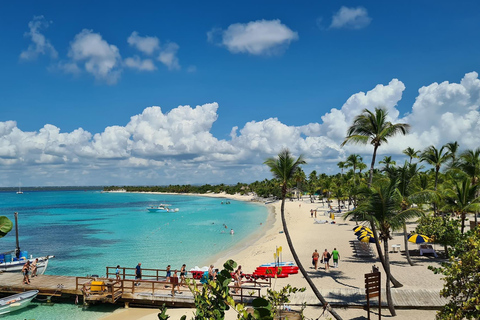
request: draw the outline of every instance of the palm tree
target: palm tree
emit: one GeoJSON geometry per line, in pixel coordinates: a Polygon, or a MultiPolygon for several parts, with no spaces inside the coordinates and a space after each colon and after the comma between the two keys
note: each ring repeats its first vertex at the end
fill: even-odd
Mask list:
{"type": "Polygon", "coordinates": [[[293,257],[299,269],[319,300],[321,301],[322,305],[327,306],[328,311],[337,319],[342,319],[330,306],[318,290],[301,263],[295,250],[288,231],[285,216],[285,199],[287,191],[287,184],[292,178],[294,173],[301,165],[306,163],[301,155],[295,160],[288,149],[283,149],[276,158],[269,158],[263,163],[268,166],[274,177],[280,180],[281,186],[281,195],[282,199],[281,208],[281,216],[284,233],[289,247],[293,257]]]}
{"type": "Polygon", "coordinates": [[[455,182],[455,186],[454,190],[450,190],[445,200],[446,205],[443,209],[452,211],[457,215],[461,217],[462,224],[461,225],[461,232],[463,235],[464,231],[466,214],[470,212],[477,212],[480,208],[480,198],[476,196],[479,186],[478,184],[471,185],[470,179],[466,178],[461,183],[455,182]]]}
{"type": "Polygon", "coordinates": [[[366,200],[360,204],[358,208],[346,214],[345,217],[353,215],[360,216],[366,221],[370,221],[370,225],[375,237],[377,250],[387,277],[386,282],[387,303],[392,316],[396,315],[391,294],[390,285],[392,278],[389,259],[389,248],[388,241],[392,238],[391,231],[400,229],[405,221],[418,215],[418,209],[411,208],[402,211],[401,205],[402,201],[402,197],[398,189],[399,182],[397,179],[380,181],[371,187],[364,190],[363,193],[366,197],[366,200]],[[383,241],[384,249],[384,255],[378,241],[379,240],[383,241]]]}
{"type": "Polygon", "coordinates": [[[383,164],[385,165],[385,169],[387,170],[391,167],[389,166],[395,166],[396,164],[396,163],[392,158],[391,156],[384,156],[383,160],[380,161],[379,164],[383,164]]]}
{"type": "MultiPolygon", "coordinates": [[[[462,170],[471,177],[471,185],[479,183],[480,175],[480,148],[473,150],[469,149],[464,151],[460,156],[458,167],[462,170]]],[[[477,226],[477,212],[474,215],[475,226],[477,226]]],[[[476,196],[479,196],[478,190],[476,196]]]]}
{"type": "Polygon", "coordinates": [[[346,166],[346,162],[341,161],[337,163],[337,166],[341,169],[341,173],[343,176],[343,170],[346,166]]]}
{"type": "MultiPolygon", "coordinates": [[[[346,165],[345,165],[347,168],[352,167],[353,171],[353,176],[355,184],[358,185],[356,181],[356,175],[355,175],[357,167],[361,172],[361,168],[360,170],[362,164],[364,165],[362,161],[363,161],[363,159],[360,155],[356,154],[351,154],[347,157],[346,161],[346,165]]],[[[357,196],[353,195],[353,201],[355,207],[356,205],[356,197],[357,196]]]]}
{"type": "Polygon", "coordinates": [[[413,158],[418,158],[418,154],[421,152],[417,150],[417,151],[410,147],[409,147],[402,151],[402,152],[409,157],[409,163],[411,164],[413,158]]]}
{"type": "Polygon", "coordinates": [[[450,142],[445,145],[447,149],[451,156],[451,161],[448,167],[451,168],[455,168],[457,165],[457,160],[458,160],[456,156],[459,146],[458,142],[456,141],[452,142],[450,142]]]}
{"type": "Polygon", "coordinates": [[[367,109],[363,110],[362,114],[356,116],[352,124],[347,131],[347,136],[341,145],[342,146],[350,142],[355,143],[366,144],[370,141],[374,148],[370,170],[368,186],[372,184],[374,166],[378,147],[384,143],[388,143],[388,138],[392,137],[400,133],[404,135],[408,133],[410,126],[409,124],[400,123],[394,124],[386,120],[388,113],[386,109],[382,108],[375,108],[375,114],[367,109]]]}
{"type": "Polygon", "coordinates": [[[301,187],[304,182],[305,182],[306,178],[306,176],[303,170],[299,167],[298,167],[294,173],[293,178],[296,183],[297,190],[298,192],[297,196],[297,200],[300,200],[302,188],[301,187]]]}
{"type": "MultiPolygon", "coordinates": [[[[437,191],[438,185],[438,177],[441,166],[443,164],[450,159],[451,155],[449,152],[444,152],[447,146],[443,146],[439,149],[432,145],[431,145],[421,153],[420,157],[421,161],[425,161],[426,162],[435,168],[435,176],[434,191],[437,191]]],[[[434,201],[434,215],[437,211],[436,204],[434,201]]]]}

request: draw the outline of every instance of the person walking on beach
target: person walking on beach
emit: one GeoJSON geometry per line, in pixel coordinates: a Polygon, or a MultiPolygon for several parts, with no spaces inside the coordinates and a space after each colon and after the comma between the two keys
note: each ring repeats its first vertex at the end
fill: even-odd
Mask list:
{"type": "Polygon", "coordinates": [[[115,273],[116,276],[116,280],[121,280],[120,275],[120,265],[117,265],[115,273]]]}
{"type": "Polygon", "coordinates": [[[338,268],[338,262],[340,257],[339,253],[335,247],[333,251],[332,250],[332,255],[334,266],[332,267],[337,268],[338,268]]]}
{"type": "Polygon", "coordinates": [[[318,266],[318,260],[320,256],[318,252],[317,253],[317,249],[316,248],[312,255],[312,263],[314,266],[315,270],[317,270],[318,266]]]}
{"type": "Polygon", "coordinates": [[[330,255],[330,254],[326,248],[322,256],[325,266],[325,270],[328,271],[329,269],[329,260],[331,256],[330,255]]]}
{"type": "MultiPolygon", "coordinates": [[[[141,280],[142,278],[142,276],[141,263],[138,263],[137,267],[136,265],[135,275],[135,279],[137,280],[141,280]]],[[[135,284],[136,286],[140,286],[140,282],[136,282],[135,284]]]]}
{"type": "Polygon", "coordinates": [[[26,284],[30,284],[29,275],[30,266],[30,262],[28,259],[27,261],[24,265],[22,269],[23,276],[23,283],[26,284]]]}
{"type": "Polygon", "coordinates": [[[182,283],[185,287],[184,283],[185,285],[186,283],[185,279],[186,275],[186,264],[183,264],[180,270],[180,285],[182,285],[182,283]]]}

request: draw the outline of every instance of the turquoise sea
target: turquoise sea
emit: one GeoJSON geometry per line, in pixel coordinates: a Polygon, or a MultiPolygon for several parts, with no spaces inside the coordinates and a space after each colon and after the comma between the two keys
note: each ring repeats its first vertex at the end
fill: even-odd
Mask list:
{"type": "MultiPolygon", "coordinates": [[[[233,248],[259,230],[266,221],[268,214],[266,207],[258,204],[229,200],[231,204],[222,204],[226,199],[178,195],[166,195],[131,193],[104,193],[92,191],[57,191],[53,192],[25,192],[22,196],[12,192],[0,194],[0,215],[4,215],[14,221],[14,211],[19,213],[20,248],[35,256],[55,255],[48,267],[46,274],[81,276],[89,274],[105,275],[105,267],[118,265],[134,268],[140,261],[143,268],[164,268],[169,264],[178,269],[183,263],[187,264],[187,270],[195,266],[203,266],[209,264],[214,257],[233,248]],[[146,208],[160,203],[169,203],[174,208],[179,208],[179,212],[159,213],[149,213],[146,208]],[[233,236],[229,234],[231,228],[236,232],[233,236]]],[[[75,305],[59,303],[52,306],[45,306],[40,303],[35,303],[24,311],[2,317],[6,319],[97,319],[113,309],[107,306],[83,311],[75,305]]],[[[0,240],[0,252],[11,250],[15,248],[15,233],[13,229],[9,234],[0,240]]]]}

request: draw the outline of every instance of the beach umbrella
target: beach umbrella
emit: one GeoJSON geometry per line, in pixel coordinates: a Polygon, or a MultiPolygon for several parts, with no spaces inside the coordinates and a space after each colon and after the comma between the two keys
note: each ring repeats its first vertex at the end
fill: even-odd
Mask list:
{"type": "Polygon", "coordinates": [[[364,235],[366,236],[362,236],[358,237],[358,240],[362,242],[370,243],[374,243],[376,242],[374,237],[373,235],[369,236],[371,235],[364,235]]]}
{"type": "Polygon", "coordinates": [[[364,226],[357,226],[353,228],[353,231],[356,232],[365,228],[367,227],[364,226]]]}
{"type": "Polygon", "coordinates": [[[408,242],[409,241],[413,243],[420,244],[420,243],[429,242],[430,239],[426,236],[419,234],[414,234],[408,238],[408,242]]]}
{"type": "Polygon", "coordinates": [[[371,232],[365,231],[361,231],[354,234],[358,237],[367,236],[375,237],[373,236],[375,235],[371,232]]]}

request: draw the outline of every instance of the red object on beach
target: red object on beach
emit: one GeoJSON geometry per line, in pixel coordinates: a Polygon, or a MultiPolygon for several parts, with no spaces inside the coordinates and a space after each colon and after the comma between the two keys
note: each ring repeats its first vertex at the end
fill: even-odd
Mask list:
{"type": "Polygon", "coordinates": [[[268,271],[268,273],[278,273],[293,274],[297,274],[299,269],[298,268],[297,266],[288,266],[290,267],[284,266],[286,267],[257,267],[257,270],[256,268],[255,272],[260,273],[267,273],[267,269],[268,271]]]}

